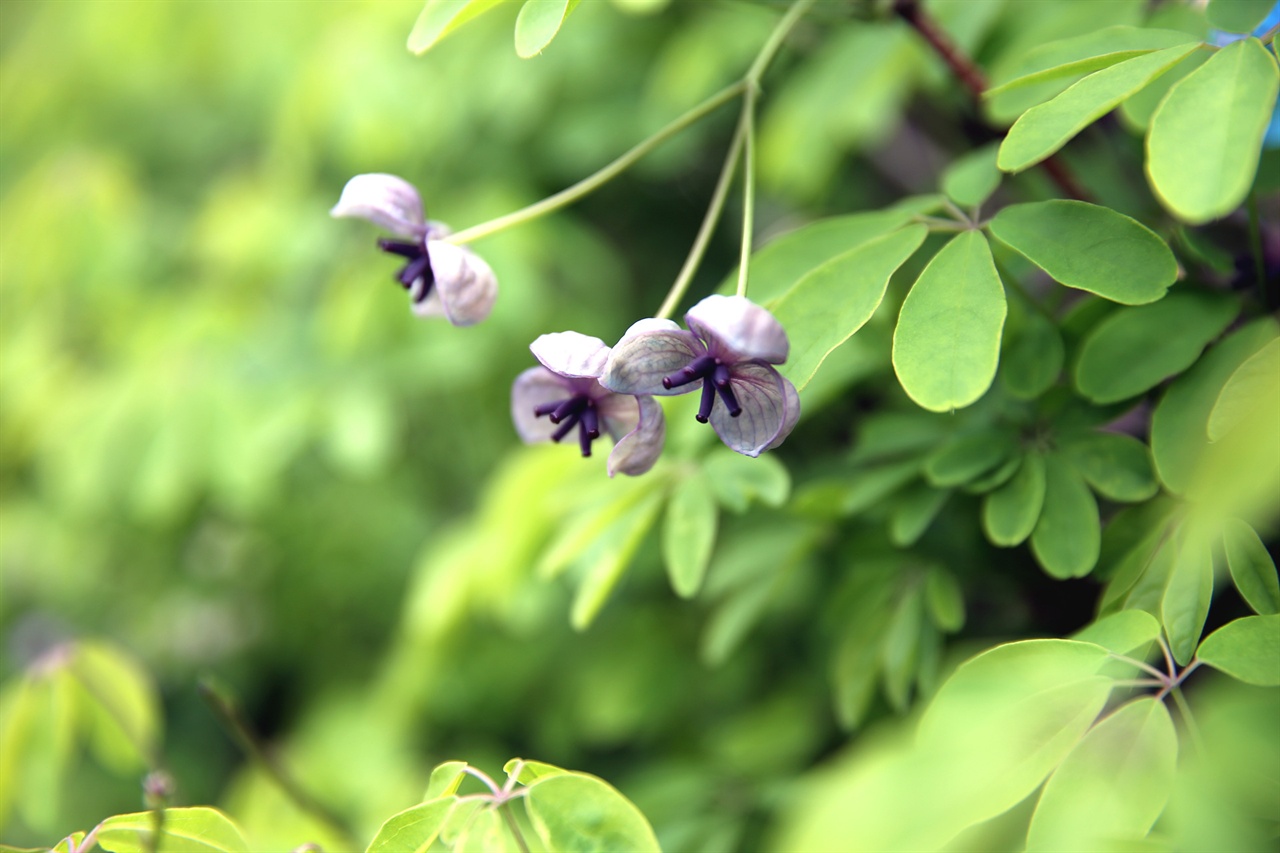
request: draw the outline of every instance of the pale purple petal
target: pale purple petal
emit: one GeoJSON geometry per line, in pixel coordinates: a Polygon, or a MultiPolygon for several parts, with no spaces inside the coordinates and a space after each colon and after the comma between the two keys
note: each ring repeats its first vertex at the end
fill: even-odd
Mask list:
{"type": "Polygon", "coordinates": [[[535,357],[548,369],[563,376],[596,378],[602,374],[610,351],[601,339],[570,331],[542,335],[529,346],[535,357]]]}
{"type": "Polygon", "coordinates": [[[546,417],[537,417],[534,413],[535,408],[544,404],[561,401],[569,396],[570,392],[562,378],[543,367],[533,367],[522,372],[513,383],[511,399],[511,415],[517,432],[524,442],[529,443],[549,440],[558,427],[546,417]]]}
{"type": "Polygon", "coordinates": [[[786,408],[783,423],[776,437],[771,441],[766,450],[771,450],[782,444],[794,428],[800,416],[800,400],[795,386],[786,377],[780,377],[782,381],[786,408]]]}
{"type": "Polygon", "coordinates": [[[347,182],[337,204],[329,211],[332,217],[356,217],[366,219],[400,236],[420,237],[427,232],[420,195],[412,185],[397,176],[382,174],[362,174],[354,177],[347,182]]]}
{"type": "Polygon", "coordinates": [[[691,308],[685,317],[687,326],[707,344],[713,355],[728,363],[752,359],[759,359],[776,364],[785,362],[789,351],[789,344],[785,331],[772,314],[744,297],[713,295],[704,299],[691,308]]]}
{"type": "Polygon", "coordinates": [[[732,366],[730,386],[742,410],[738,417],[732,417],[721,399],[717,401],[710,415],[710,423],[725,444],[732,449],[747,456],[755,457],[770,446],[780,433],[787,416],[787,400],[782,378],[773,367],[761,362],[744,362],[732,366]]]}
{"type": "Polygon", "coordinates": [[[704,352],[704,348],[694,335],[671,324],[672,328],[659,328],[627,334],[612,350],[599,381],[603,386],[618,393],[659,395],[666,396],[681,394],[696,389],[698,385],[694,383],[667,390],[662,386],[662,379],[687,365],[704,352]]]}
{"type": "Polygon", "coordinates": [[[679,325],[673,321],[668,319],[646,318],[637,321],[631,325],[622,337],[625,338],[629,336],[643,332],[660,331],[680,331],[679,325]]]}
{"type": "Polygon", "coordinates": [[[665,420],[661,406],[653,397],[646,395],[637,397],[615,394],[598,403],[604,425],[616,442],[608,460],[609,477],[621,473],[633,476],[643,474],[652,468],[662,451],[665,435],[665,420]]]}
{"type": "Polygon", "coordinates": [[[434,285],[428,298],[420,303],[414,302],[414,312],[420,316],[438,316],[442,313],[454,326],[468,326],[479,322],[488,316],[496,299],[497,291],[496,278],[487,263],[467,249],[446,242],[432,241],[426,244],[434,277],[434,285]]]}

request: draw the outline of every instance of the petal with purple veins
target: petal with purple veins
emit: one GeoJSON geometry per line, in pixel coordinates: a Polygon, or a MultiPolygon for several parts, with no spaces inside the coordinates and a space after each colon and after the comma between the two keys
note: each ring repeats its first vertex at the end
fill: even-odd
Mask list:
{"type": "Polygon", "coordinates": [[[338,202],[330,211],[332,217],[354,217],[366,219],[394,233],[404,236],[421,237],[426,231],[423,208],[420,196],[413,186],[399,177],[385,174],[362,174],[351,178],[344,187],[338,202]]]}
{"type": "Polygon", "coordinates": [[[664,388],[662,382],[664,377],[684,367],[704,352],[704,347],[692,333],[680,330],[671,323],[672,328],[654,328],[625,335],[611,351],[600,381],[607,389],[620,393],[670,396],[694,390],[697,385],[688,385],[670,389],[664,388]]]}
{"type": "Polygon", "coordinates": [[[537,417],[534,412],[537,407],[563,400],[571,394],[562,378],[543,367],[533,367],[522,372],[513,383],[511,399],[511,415],[518,434],[524,442],[531,443],[549,440],[559,426],[545,417],[537,417]]]}
{"type": "Polygon", "coordinates": [[[530,345],[530,349],[538,360],[548,369],[563,376],[578,377],[599,377],[603,371],[611,350],[598,338],[571,331],[541,335],[530,345]]]}
{"type": "Polygon", "coordinates": [[[711,352],[723,361],[730,363],[751,359],[757,359],[776,364],[785,362],[789,351],[789,343],[784,329],[772,314],[744,297],[713,295],[704,299],[691,308],[685,317],[686,323],[693,332],[706,342],[711,352]]]}
{"type": "Polygon", "coordinates": [[[780,377],[783,384],[786,411],[782,425],[777,435],[765,449],[771,450],[782,444],[794,428],[800,416],[800,400],[795,386],[786,377],[780,377]]]}
{"type": "Polygon", "coordinates": [[[492,309],[497,293],[496,278],[487,263],[469,250],[446,242],[432,241],[426,245],[435,279],[434,287],[426,300],[414,304],[414,312],[420,316],[445,316],[454,326],[466,326],[475,324],[486,318],[492,309]]]}
{"type": "Polygon", "coordinates": [[[742,411],[738,417],[732,417],[723,402],[717,402],[711,412],[710,423],[725,444],[732,449],[747,456],[755,457],[770,446],[781,432],[787,418],[787,395],[783,379],[774,368],[762,362],[743,362],[733,366],[730,385],[742,411]]]}
{"type": "Polygon", "coordinates": [[[644,395],[635,397],[615,394],[598,403],[606,428],[615,439],[616,444],[608,459],[608,471],[610,478],[618,473],[636,476],[651,470],[661,453],[665,436],[665,420],[661,406],[652,396],[644,395]]]}

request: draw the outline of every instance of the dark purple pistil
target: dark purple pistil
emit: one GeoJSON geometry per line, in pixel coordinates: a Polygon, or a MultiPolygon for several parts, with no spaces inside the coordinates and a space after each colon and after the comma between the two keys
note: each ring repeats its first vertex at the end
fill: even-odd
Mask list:
{"type": "Polygon", "coordinates": [[[415,281],[423,279],[423,286],[413,297],[416,304],[426,299],[432,288],[434,277],[428,253],[424,242],[410,242],[385,239],[378,239],[378,246],[383,251],[406,258],[407,262],[395,276],[395,280],[411,292],[415,281]]]}
{"type": "Polygon", "coordinates": [[[730,385],[731,373],[729,367],[708,354],[704,354],[674,373],[663,378],[661,383],[665,389],[673,389],[702,379],[703,385],[699,410],[695,417],[701,423],[708,423],[717,393],[732,417],[737,417],[743,412],[730,385]]]}
{"type": "Polygon", "coordinates": [[[600,436],[599,423],[599,415],[593,400],[587,394],[575,394],[566,399],[543,404],[534,408],[535,417],[547,416],[552,423],[561,425],[551,436],[551,440],[558,443],[570,433],[574,427],[578,427],[580,449],[584,457],[591,456],[591,443],[600,436]]]}

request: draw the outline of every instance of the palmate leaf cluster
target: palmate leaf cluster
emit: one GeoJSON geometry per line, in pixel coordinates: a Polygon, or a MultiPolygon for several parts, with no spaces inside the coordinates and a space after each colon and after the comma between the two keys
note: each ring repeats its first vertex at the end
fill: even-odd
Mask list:
{"type": "MultiPolygon", "coordinates": [[[[814,3],[761,83],[751,298],[779,318],[792,343],[782,374],[800,390],[803,418],[784,446],[752,460],[720,447],[687,396],[666,399],[667,448],[648,475],[614,480],[564,447],[515,447],[506,395],[537,334],[570,327],[611,340],[657,305],[685,255],[732,127],[718,112],[576,208],[480,242],[503,287],[491,319],[470,330],[415,322],[362,241],[323,217],[349,175],[382,169],[414,177],[431,216],[465,227],[565,187],[746,70],[786,4],[431,0],[423,7],[369,4],[0,8],[3,77],[0,110],[22,120],[0,132],[2,278],[0,620],[9,654],[0,699],[0,841],[61,850],[458,849],[1100,849],[1265,849],[1279,828],[1280,585],[1271,553],[1280,519],[1280,325],[1276,321],[1276,149],[1265,147],[1280,80],[1271,32],[1254,33],[1271,3],[1017,2],[814,3]],[[910,16],[921,10],[953,54],[970,59],[990,82],[980,97],[910,16]],[[501,766],[506,784],[477,781],[501,766]]],[[[730,226],[714,242],[689,298],[735,289],[737,249],[730,226]]]]}

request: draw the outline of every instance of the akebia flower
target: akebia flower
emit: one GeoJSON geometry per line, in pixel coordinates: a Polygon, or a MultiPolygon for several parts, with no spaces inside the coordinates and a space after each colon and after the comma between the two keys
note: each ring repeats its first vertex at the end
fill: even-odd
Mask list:
{"type": "Polygon", "coordinates": [[[701,403],[696,418],[703,423],[709,422],[726,445],[737,452],[753,457],[782,443],[799,418],[799,399],[795,387],[772,366],[784,362],[790,348],[784,329],[768,311],[743,297],[714,295],[701,301],[686,313],[687,332],[668,320],[644,319],[633,325],[610,353],[599,382],[617,393],[649,395],[675,395],[701,388],[701,403]]]}
{"type": "Polygon", "coordinates": [[[512,417],[520,437],[527,443],[549,440],[559,442],[575,431],[583,457],[591,455],[593,442],[605,431],[613,438],[615,445],[608,459],[608,474],[639,475],[649,470],[660,455],[665,435],[662,407],[651,396],[613,393],[599,384],[598,378],[609,356],[609,349],[600,339],[569,331],[539,336],[529,347],[542,366],[528,369],[517,378],[512,389],[512,417]]]}
{"type": "Polygon", "coordinates": [[[473,325],[489,315],[497,294],[497,280],[488,264],[468,249],[444,241],[450,232],[444,224],[426,221],[420,196],[412,185],[398,177],[384,174],[362,174],[348,181],[330,215],[336,217],[356,217],[366,219],[407,240],[379,239],[377,245],[384,251],[405,258],[405,263],[394,279],[410,293],[414,314],[425,317],[444,317],[455,326],[473,325]]]}

